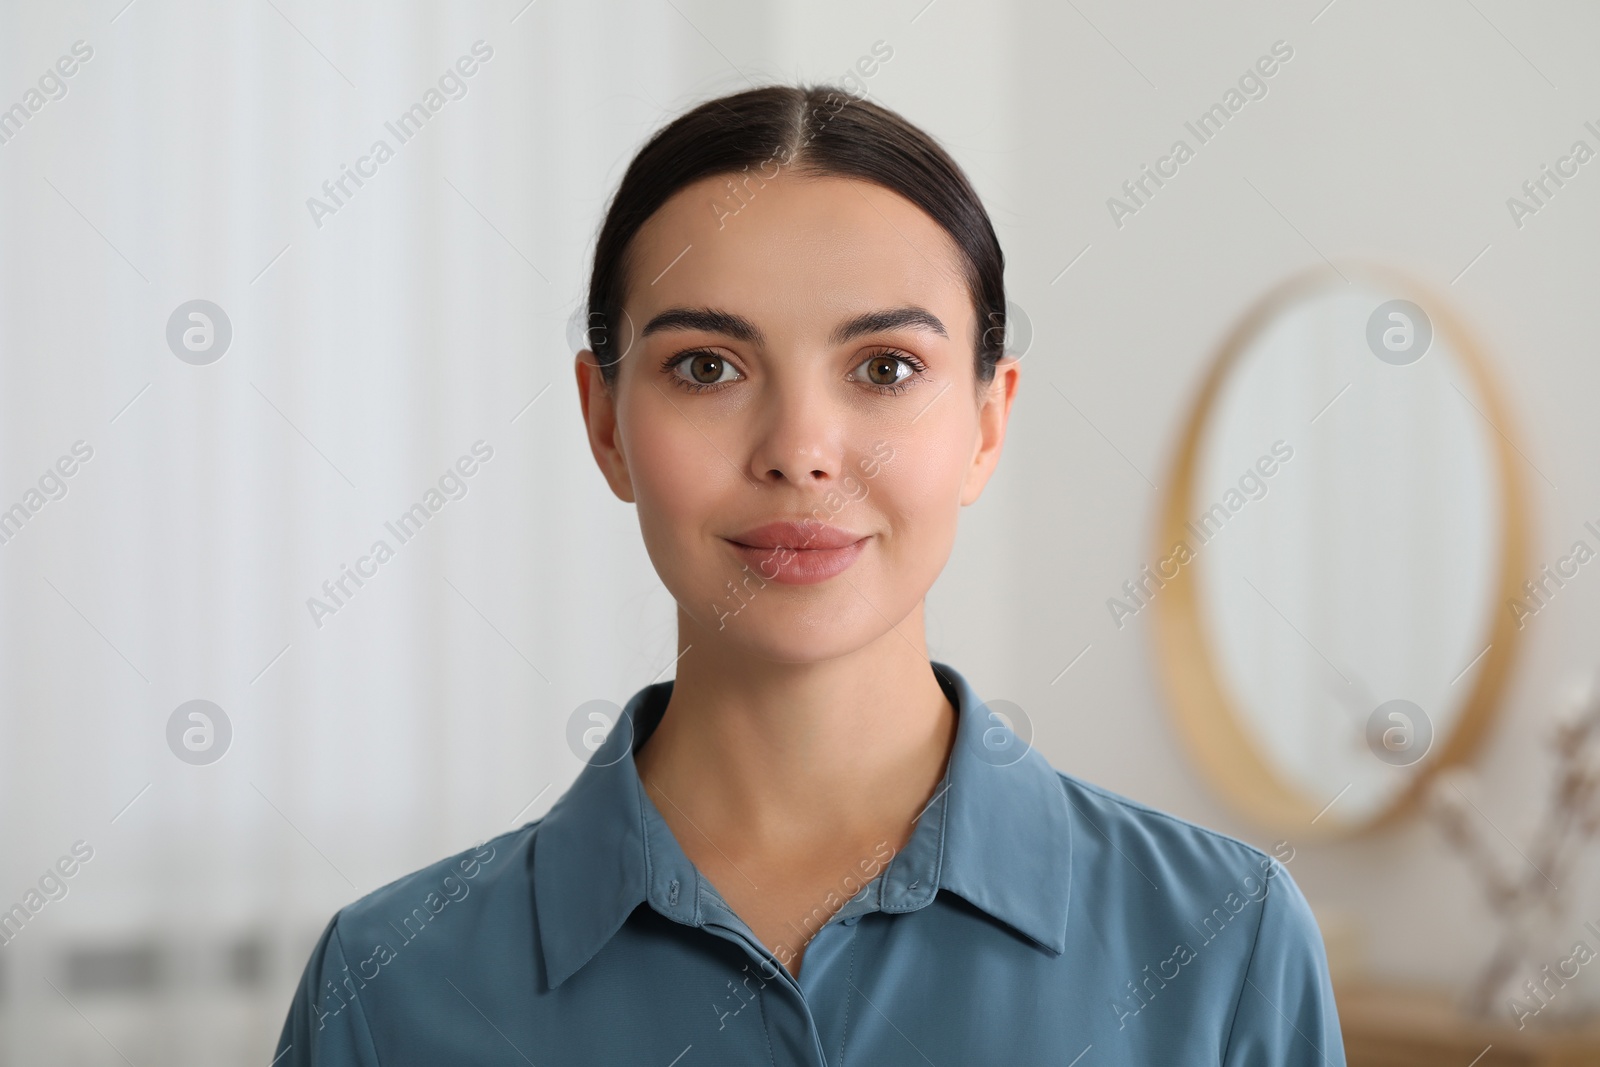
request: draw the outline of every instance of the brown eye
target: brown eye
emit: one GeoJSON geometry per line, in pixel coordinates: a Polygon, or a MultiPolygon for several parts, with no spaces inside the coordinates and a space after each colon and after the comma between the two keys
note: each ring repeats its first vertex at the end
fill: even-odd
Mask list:
{"type": "Polygon", "coordinates": [[[670,362],[670,372],[685,388],[696,390],[729,383],[741,377],[728,359],[710,350],[700,350],[673,356],[670,362]]]}
{"type": "Polygon", "coordinates": [[[892,389],[899,391],[902,382],[921,368],[913,365],[910,359],[898,353],[888,352],[871,356],[858,366],[856,378],[882,389],[892,389]]]}
{"type": "Polygon", "coordinates": [[[875,384],[889,385],[897,383],[899,379],[898,367],[901,365],[899,361],[885,356],[877,356],[867,361],[868,377],[875,384]]]}
{"type": "Polygon", "coordinates": [[[694,356],[688,362],[691,376],[698,382],[702,384],[714,384],[721,376],[724,361],[718,356],[707,353],[694,356]]]}

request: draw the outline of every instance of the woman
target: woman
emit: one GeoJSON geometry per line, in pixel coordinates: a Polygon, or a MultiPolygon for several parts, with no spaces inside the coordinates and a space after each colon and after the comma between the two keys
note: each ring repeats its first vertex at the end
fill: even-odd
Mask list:
{"type": "Polygon", "coordinates": [[[890,110],[827,87],[764,87],[700,105],[657,133],[630,165],[598,237],[589,297],[589,343],[574,366],[592,451],[614,494],[636,506],[647,551],[679,609],[676,678],[640,689],[573,785],[545,817],[373,892],[335,915],[314,950],[276,1050],[289,1064],[402,1064],[1336,1064],[1344,1061],[1320,937],[1304,899],[1275,857],[1057,772],[986,707],[960,673],[926,654],[922,603],[951,550],[960,508],[976,501],[998,461],[1020,370],[1004,350],[1003,256],[985,211],[960,169],[933,140],[890,110]]]}

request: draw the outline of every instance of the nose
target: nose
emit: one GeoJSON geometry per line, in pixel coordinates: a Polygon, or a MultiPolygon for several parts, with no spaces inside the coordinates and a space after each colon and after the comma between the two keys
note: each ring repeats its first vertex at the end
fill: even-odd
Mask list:
{"type": "Polygon", "coordinates": [[[759,428],[749,461],[751,476],[763,485],[786,482],[799,487],[825,487],[838,480],[844,464],[844,413],[837,409],[838,401],[829,397],[826,383],[812,380],[773,381],[759,402],[763,408],[756,417],[759,428]]]}

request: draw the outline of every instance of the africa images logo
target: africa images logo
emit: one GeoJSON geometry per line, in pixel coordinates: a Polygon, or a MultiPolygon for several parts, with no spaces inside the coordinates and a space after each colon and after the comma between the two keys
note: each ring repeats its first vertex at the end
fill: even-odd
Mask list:
{"type": "MultiPolygon", "coordinates": [[[[470,894],[471,888],[467,883],[481,873],[483,866],[496,857],[494,845],[485,843],[478,846],[457,861],[455,869],[441,877],[436,888],[430,888],[422,900],[401,918],[398,927],[391,918],[388,925],[399,935],[398,947],[387,940],[375,942],[367,956],[358,960],[353,971],[348,964],[343,965],[343,975],[325,979],[314,1009],[320,1030],[325,1028],[327,1018],[339,1014],[359,997],[359,991],[383,974],[383,969],[398,959],[401,951],[423,933],[436,918],[453,902],[460,902],[470,894]]],[[[364,951],[366,946],[351,945],[351,952],[364,951]]]]}
{"type": "Polygon", "coordinates": [[[385,122],[384,126],[395,139],[396,146],[381,136],[372,143],[367,153],[356,159],[354,167],[341,163],[339,175],[322,183],[323,198],[307,197],[306,206],[317,229],[323,228],[324,217],[337,214],[369,180],[377,176],[380,166],[395,158],[397,146],[406,144],[420,132],[425,124],[449,102],[463,98],[470,92],[466,79],[473,77],[493,56],[494,49],[481,39],[472,43],[470,56],[463,55],[437,79],[437,87],[431,86],[424,92],[420,101],[411,105],[394,120],[385,122]]]}

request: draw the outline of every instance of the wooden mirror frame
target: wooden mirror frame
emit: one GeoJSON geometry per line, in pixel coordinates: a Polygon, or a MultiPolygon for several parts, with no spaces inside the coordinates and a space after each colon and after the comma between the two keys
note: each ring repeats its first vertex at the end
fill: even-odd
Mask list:
{"type": "Polygon", "coordinates": [[[1356,823],[1324,818],[1335,798],[1308,798],[1280,775],[1246,730],[1202,625],[1195,569],[1204,559],[1182,565],[1154,599],[1153,639],[1169,708],[1186,748],[1207,779],[1232,807],[1261,826],[1304,840],[1348,836],[1386,827],[1415,806],[1434,773],[1473,756],[1490,728],[1517,649],[1517,629],[1505,603],[1519,595],[1529,556],[1529,536],[1520,456],[1510,440],[1510,417],[1492,378],[1483,351],[1442,298],[1414,280],[1387,268],[1353,263],[1342,268],[1319,267],[1289,278],[1255,303],[1213,353],[1208,370],[1184,424],[1155,529],[1155,558],[1162,558],[1179,541],[1187,542],[1185,527],[1190,518],[1200,441],[1222,386],[1249,344],[1285,309],[1305,297],[1356,278],[1423,306],[1433,324],[1433,345],[1445,338],[1480,395],[1498,475],[1502,515],[1500,563],[1493,587],[1496,593],[1481,630],[1487,650],[1458,716],[1413,770],[1414,780],[1374,815],[1356,823]]]}

